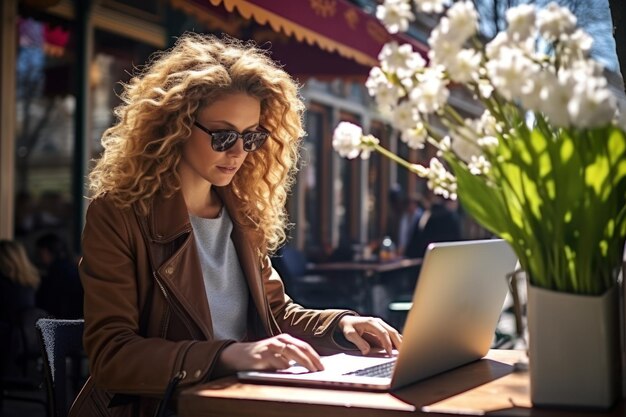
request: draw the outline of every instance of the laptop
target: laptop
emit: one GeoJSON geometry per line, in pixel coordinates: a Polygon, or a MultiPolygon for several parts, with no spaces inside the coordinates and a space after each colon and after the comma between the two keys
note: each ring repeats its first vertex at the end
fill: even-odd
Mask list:
{"type": "Polygon", "coordinates": [[[245,381],[268,382],[309,386],[322,386],[381,391],[392,390],[418,381],[482,358],[486,355],[493,341],[495,330],[508,289],[507,275],[515,269],[516,257],[508,243],[500,239],[436,243],[431,243],[426,252],[413,297],[413,303],[405,324],[401,348],[390,357],[382,353],[365,356],[345,353],[322,357],[325,371],[311,372],[298,365],[280,371],[247,371],[238,373],[238,378],[245,381]]]}

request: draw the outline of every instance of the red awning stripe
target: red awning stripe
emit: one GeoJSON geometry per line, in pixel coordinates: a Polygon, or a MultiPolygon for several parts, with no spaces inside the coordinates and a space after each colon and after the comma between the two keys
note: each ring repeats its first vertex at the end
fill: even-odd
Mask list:
{"type": "MultiPolygon", "coordinates": [[[[288,1],[264,0],[170,0],[173,6],[195,16],[214,27],[221,25],[211,13],[203,11],[203,4],[217,6],[223,4],[227,11],[232,13],[236,9],[239,14],[247,19],[253,19],[261,25],[269,24],[274,31],[284,33],[310,45],[316,45],[326,51],[333,52],[367,66],[374,66],[378,64],[377,56],[382,46],[392,38],[376,18],[364,12],[359,8],[344,0],[294,0],[288,1]]],[[[427,50],[425,46],[413,39],[395,37],[400,43],[411,42],[417,51],[425,55],[427,50]]],[[[229,25],[226,21],[222,25],[229,25]]]]}

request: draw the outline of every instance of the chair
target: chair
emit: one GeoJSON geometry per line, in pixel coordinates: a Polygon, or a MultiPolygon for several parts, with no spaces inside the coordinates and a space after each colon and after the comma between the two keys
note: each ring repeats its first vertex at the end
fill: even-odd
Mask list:
{"type": "Polygon", "coordinates": [[[79,387],[81,376],[81,365],[84,355],[82,340],[84,325],[84,320],[39,319],[36,324],[39,335],[45,368],[45,382],[48,401],[49,417],[65,417],[68,413],[68,394],[72,393],[79,387]],[[72,359],[73,370],[72,374],[74,386],[72,392],[67,389],[67,358],[72,359]]]}

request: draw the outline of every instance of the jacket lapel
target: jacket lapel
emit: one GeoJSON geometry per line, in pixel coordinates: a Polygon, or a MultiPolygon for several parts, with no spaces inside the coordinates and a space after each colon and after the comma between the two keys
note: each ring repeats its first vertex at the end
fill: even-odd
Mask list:
{"type": "MultiPolygon", "coordinates": [[[[179,307],[191,318],[207,340],[213,335],[211,316],[205,290],[199,258],[187,209],[182,192],[178,191],[171,197],[159,195],[153,199],[151,213],[147,220],[148,232],[151,243],[150,248],[157,279],[174,298],[179,307]]],[[[271,335],[267,304],[263,287],[259,260],[257,236],[248,226],[244,225],[237,209],[237,203],[229,187],[215,187],[233,222],[232,240],[238,256],[241,268],[246,278],[252,299],[266,332],[271,335]]]]}
{"type": "Polygon", "coordinates": [[[173,298],[174,308],[178,308],[191,319],[206,339],[210,339],[212,335],[212,324],[210,311],[206,295],[200,264],[187,209],[182,193],[178,191],[169,198],[159,195],[153,199],[151,214],[148,219],[148,226],[151,243],[150,248],[158,285],[173,298]]]}

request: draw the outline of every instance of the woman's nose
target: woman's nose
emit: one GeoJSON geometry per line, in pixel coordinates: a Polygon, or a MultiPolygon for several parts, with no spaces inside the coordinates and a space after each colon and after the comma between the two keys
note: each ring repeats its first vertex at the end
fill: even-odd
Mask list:
{"type": "Polygon", "coordinates": [[[243,140],[240,136],[240,138],[238,138],[234,145],[226,151],[229,156],[236,157],[240,156],[245,153],[243,146],[243,140]]]}

